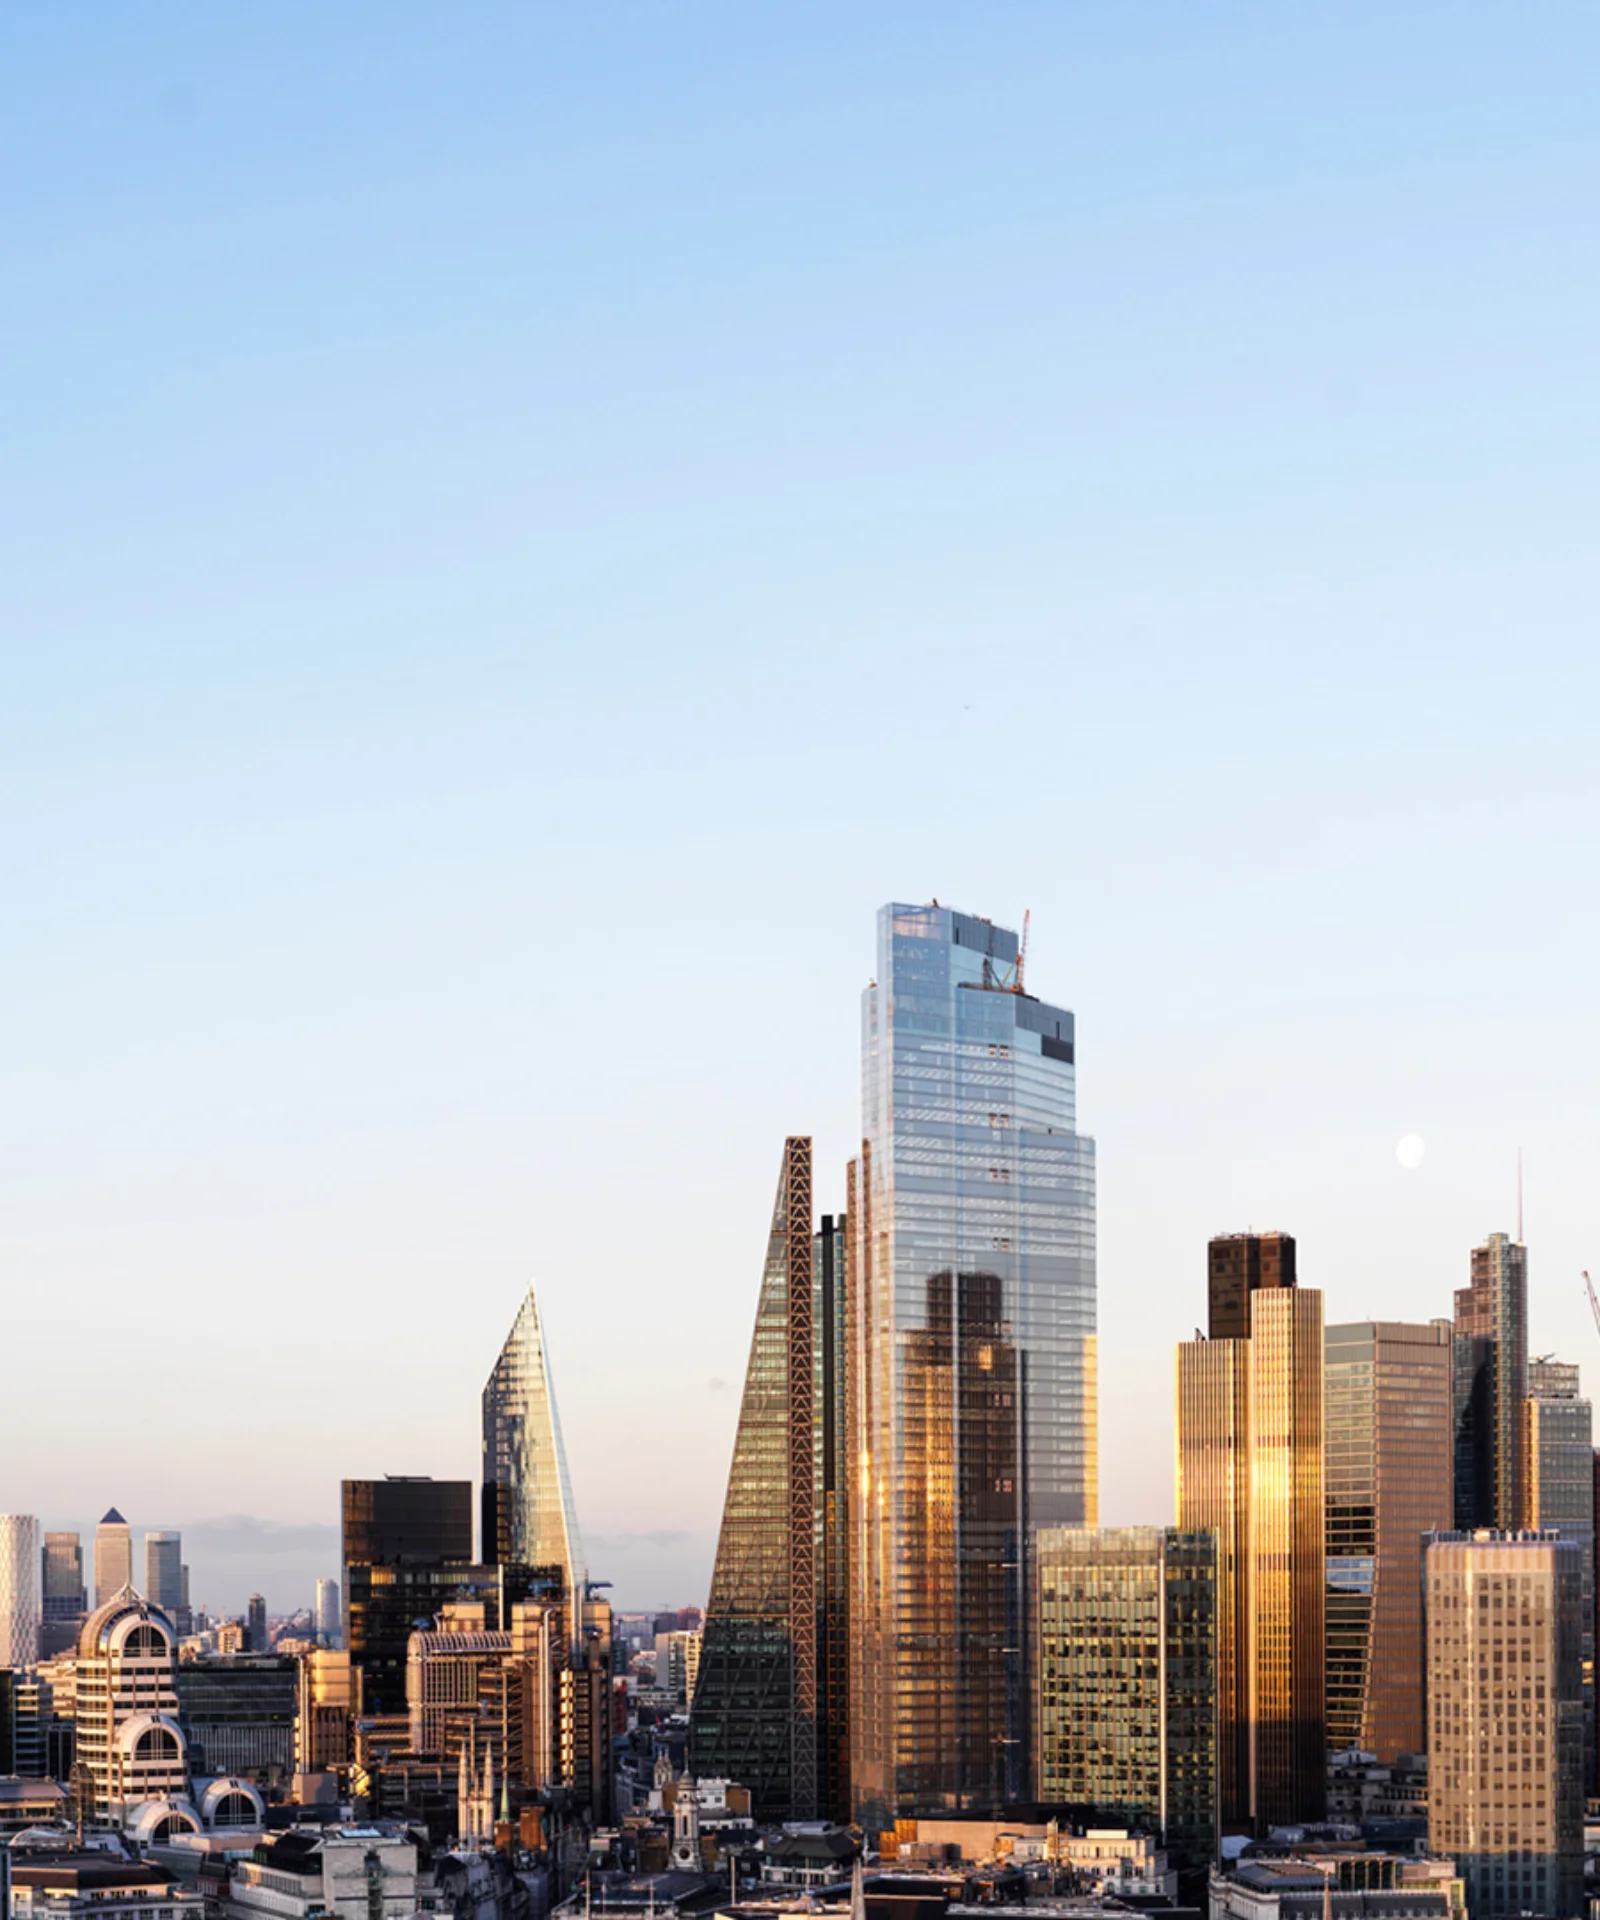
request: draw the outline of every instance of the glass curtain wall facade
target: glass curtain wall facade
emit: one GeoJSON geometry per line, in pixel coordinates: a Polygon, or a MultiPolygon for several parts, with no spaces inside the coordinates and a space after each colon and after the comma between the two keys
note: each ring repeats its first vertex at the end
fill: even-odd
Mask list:
{"type": "Polygon", "coordinates": [[[41,1605],[40,1600],[41,1555],[38,1519],[32,1515],[0,1514],[0,1668],[22,1668],[34,1665],[40,1658],[41,1605]]]}
{"type": "Polygon", "coordinates": [[[169,1531],[151,1531],[144,1535],[146,1597],[154,1604],[175,1615],[184,1603],[183,1594],[181,1534],[169,1531]]]}
{"type": "Polygon", "coordinates": [[[851,1777],[857,1817],[869,1826],[914,1813],[989,1813],[1028,1797],[1030,1768],[1031,1535],[1040,1527],[1092,1525],[1098,1515],[1094,1147],[1076,1128],[1074,1015],[1026,993],[1016,933],[938,905],[886,907],[879,913],[877,973],[863,1000],[863,1146],[853,1177],[849,1340],[853,1487],[851,1527],[851,1777]]]}
{"type": "Polygon", "coordinates": [[[1324,1369],[1327,1591],[1327,1737],[1331,1751],[1359,1748],[1392,1765],[1399,1754],[1425,1751],[1423,1575],[1423,1534],[1448,1529],[1453,1509],[1452,1336],[1448,1323],[1415,1324],[1366,1322],[1329,1327],[1324,1334],[1324,1369]]]}
{"type": "Polygon", "coordinates": [[[437,1608],[472,1582],[472,1523],[472,1483],[434,1480],[426,1476],[342,1482],[343,1558],[345,1569],[345,1643],[361,1681],[363,1710],[371,1714],[404,1713],[406,1658],[410,1634],[418,1625],[431,1627],[437,1608]]]}
{"type": "Polygon", "coordinates": [[[1036,1780],[1041,1801],[1092,1809],[1097,1818],[1158,1830],[1176,1867],[1202,1868],[1214,1855],[1217,1619],[1217,1544],[1214,1534],[1157,1528],[1045,1530],[1037,1536],[1035,1563],[1036,1780]]]}
{"type": "Polygon", "coordinates": [[[1524,1403],[1527,1393],[1527,1248],[1503,1234],[1493,1234],[1471,1254],[1470,1284],[1455,1295],[1454,1382],[1455,1440],[1455,1518],[1457,1528],[1514,1530],[1523,1524],[1526,1496],[1524,1403]]]}
{"type": "Polygon", "coordinates": [[[1525,1404],[1525,1444],[1527,1503],[1524,1525],[1536,1530],[1554,1532],[1577,1543],[1581,1555],[1582,1621],[1580,1653],[1585,1735],[1585,1779],[1594,1778],[1596,1747],[1595,1650],[1595,1532],[1592,1415],[1591,1403],[1580,1395],[1578,1366],[1541,1358],[1528,1363],[1529,1396],[1525,1404]]]}
{"type": "Polygon", "coordinates": [[[1232,1641],[1219,1657],[1218,1814],[1221,1831],[1264,1833],[1270,1826],[1320,1818],[1326,1799],[1324,1684],[1325,1522],[1322,1459],[1322,1305],[1320,1292],[1299,1287],[1257,1291],[1251,1298],[1251,1339],[1202,1341],[1180,1344],[1177,1362],[1178,1526],[1216,1531],[1219,1549],[1219,1627],[1232,1641]]]}
{"type": "Polygon", "coordinates": [[[819,1628],[826,1620],[826,1578],[819,1582],[819,1547],[826,1545],[826,1497],[819,1501],[819,1470],[826,1458],[831,1420],[828,1407],[818,1407],[816,1244],[812,1224],[812,1142],[796,1135],[785,1142],[690,1714],[690,1769],[695,1775],[732,1778],[750,1788],[755,1817],[766,1822],[815,1818],[821,1805],[829,1744],[822,1722],[828,1689],[819,1676],[819,1628]]]}
{"type": "Polygon", "coordinates": [[[133,1573],[131,1530],[121,1513],[112,1507],[97,1527],[95,1541],[95,1605],[98,1610],[126,1587],[132,1587],[133,1573]]]}
{"type": "Polygon", "coordinates": [[[845,1381],[849,1235],[847,1217],[823,1215],[812,1253],[815,1296],[817,1491],[817,1628],[819,1813],[843,1825],[852,1819],[849,1764],[849,1674],[848,1485],[849,1461],[845,1381]]]}
{"type": "Polygon", "coordinates": [[[555,1394],[534,1290],[530,1287],[482,1395],[483,1501],[483,1560],[489,1564],[509,1564],[559,1571],[560,1583],[575,1611],[581,1604],[587,1575],[560,1430],[555,1394]]]}
{"type": "Polygon", "coordinates": [[[1509,1920],[1527,1913],[1567,1920],[1583,1911],[1583,1742],[1579,1634],[1581,1556],[1576,1542],[1529,1534],[1507,1536],[1487,1530],[1435,1537],[1426,1554],[1429,1742],[1429,1847],[1454,1859],[1463,1877],[1472,1920],[1509,1920]]]}

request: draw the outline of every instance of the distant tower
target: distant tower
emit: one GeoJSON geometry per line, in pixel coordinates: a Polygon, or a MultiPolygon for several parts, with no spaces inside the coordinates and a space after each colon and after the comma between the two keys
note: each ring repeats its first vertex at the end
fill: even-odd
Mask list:
{"type": "Polygon", "coordinates": [[[1455,1295],[1454,1386],[1455,1440],[1455,1519],[1457,1528],[1515,1530],[1525,1524],[1526,1482],[1526,1440],[1524,1404],[1527,1393],[1527,1249],[1499,1232],[1471,1252],[1470,1284],[1455,1295]]]}
{"type": "Polygon", "coordinates": [[[699,1871],[702,1866],[699,1839],[697,1783],[687,1769],[677,1782],[674,1803],[674,1835],[669,1864],[673,1870],[699,1871]]]}
{"type": "Polygon", "coordinates": [[[181,1534],[169,1531],[154,1531],[145,1533],[145,1595],[153,1603],[174,1616],[183,1604],[182,1560],[181,1534]]]}
{"type": "Polygon", "coordinates": [[[104,1606],[125,1588],[132,1588],[132,1559],[131,1528],[114,1506],[106,1514],[97,1528],[95,1543],[95,1609],[104,1606]]]}
{"type": "Polygon", "coordinates": [[[34,1665],[40,1657],[40,1568],[39,1521],[31,1515],[0,1514],[0,1668],[20,1668],[34,1665]]]}
{"type": "Polygon", "coordinates": [[[575,1628],[587,1575],[562,1442],[553,1383],[534,1290],[530,1287],[482,1395],[483,1494],[482,1557],[486,1564],[558,1569],[575,1628]]]}
{"type": "Polygon", "coordinates": [[[315,1604],[315,1633],[319,1643],[328,1648],[338,1648],[341,1640],[340,1590],[337,1581],[320,1577],[316,1583],[315,1604]]]}
{"type": "Polygon", "coordinates": [[[268,1651],[266,1603],[263,1596],[258,1593],[250,1596],[247,1602],[246,1626],[249,1638],[249,1651],[261,1653],[268,1651]]]}

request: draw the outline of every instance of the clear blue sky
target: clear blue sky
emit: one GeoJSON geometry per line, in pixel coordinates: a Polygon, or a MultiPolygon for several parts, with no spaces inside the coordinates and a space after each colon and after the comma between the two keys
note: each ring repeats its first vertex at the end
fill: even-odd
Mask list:
{"type": "Polygon", "coordinates": [[[541,1287],[583,1524],[625,1604],[702,1596],[783,1134],[814,1131],[830,1206],[857,1126],[857,1019],[880,901],[935,896],[1014,924],[1032,907],[1034,981],[1079,1013],[1081,1123],[1100,1139],[1105,1516],[1160,1519],[1170,1508],[1170,1346],[1201,1317],[1206,1235],[1251,1224],[1292,1229],[1333,1318],[1446,1313],[1473,1241],[1512,1222],[1514,1150],[1526,1146],[1535,1349],[1600,1364],[1577,1269],[1600,1264],[1596,862],[1600,13],[1580,5],[424,7],[12,9],[0,77],[5,246],[0,731],[0,1268],[9,1367],[0,1409],[0,1507],[89,1520],[114,1501],[137,1526],[252,1516],[285,1532],[214,1525],[196,1597],[308,1599],[345,1473],[476,1471],[477,1393],[529,1278],[541,1287]],[[1394,1142],[1416,1130],[1429,1154],[1405,1174],[1394,1142]]]}

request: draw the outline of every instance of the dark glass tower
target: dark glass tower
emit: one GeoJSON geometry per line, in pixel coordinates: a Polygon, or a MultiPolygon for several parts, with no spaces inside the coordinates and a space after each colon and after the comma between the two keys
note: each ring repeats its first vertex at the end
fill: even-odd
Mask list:
{"type": "Polygon", "coordinates": [[[363,1710],[370,1714],[397,1714],[406,1711],[406,1658],[411,1632],[432,1627],[440,1605],[462,1589],[472,1573],[472,1483],[434,1480],[428,1477],[388,1477],[382,1480],[348,1480],[342,1483],[347,1649],[361,1678],[363,1710]]]}
{"type": "Polygon", "coordinates": [[[847,1791],[844,1715],[845,1466],[839,1401],[843,1380],[844,1223],[825,1218],[820,1234],[812,1231],[812,1147],[807,1137],[786,1140],[729,1479],[691,1714],[690,1763],[693,1773],[731,1777],[749,1786],[758,1820],[808,1819],[834,1811],[847,1791]]]}
{"type": "Polygon", "coordinates": [[[1527,1392],[1527,1248],[1503,1234],[1493,1234],[1471,1254],[1470,1284],[1455,1295],[1454,1380],[1455,1446],[1455,1521],[1460,1530],[1490,1528],[1511,1531],[1524,1525],[1526,1493],[1526,1447],[1524,1403],[1527,1392]]]}
{"type": "Polygon", "coordinates": [[[1097,1435],[1094,1144],[1076,1128],[1074,1015],[1026,991],[1021,944],[1013,931],[936,904],[887,906],[879,913],[876,976],[863,999],[863,1134],[851,1220],[851,1757],[856,1816],[870,1828],[915,1813],[993,1814],[1028,1797],[1030,1769],[1031,1538],[1040,1527],[1093,1525],[1097,1517],[1097,1435]]]}
{"type": "Polygon", "coordinates": [[[1296,1283],[1296,1253],[1294,1237],[1283,1233],[1255,1234],[1248,1233],[1215,1237],[1208,1247],[1208,1332],[1210,1339],[1240,1339],[1249,1338],[1251,1297],[1261,1289],[1292,1288],[1296,1283]]]}

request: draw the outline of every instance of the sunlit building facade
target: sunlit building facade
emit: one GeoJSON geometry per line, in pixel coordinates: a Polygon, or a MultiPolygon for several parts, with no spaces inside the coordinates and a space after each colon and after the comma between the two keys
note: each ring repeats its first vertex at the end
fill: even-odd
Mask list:
{"type": "Polygon", "coordinates": [[[95,1540],[95,1605],[97,1609],[104,1606],[124,1589],[133,1585],[133,1562],[131,1529],[122,1515],[113,1507],[106,1514],[97,1528],[95,1540]]]}
{"type": "Polygon", "coordinates": [[[181,1535],[173,1531],[149,1531],[144,1536],[145,1564],[145,1596],[174,1617],[185,1604],[184,1595],[181,1535]]]}
{"type": "Polygon", "coordinates": [[[1564,1920],[1583,1911],[1583,1738],[1580,1657],[1581,1554],[1576,1542],[1533,1533],[1503,1534],[1485,1530],[1434,1537],[1426,1553],[1430,1850],[1454,1859],[1465,1883],[1472,1920],[1506,1920],[1529,1913],[1564,1920]]]}
{"type": "Polygon", "coordinates": [[[125,1585],[85,1620],[77,1645],[75,1675],[76,1761],[87,1770],[93,1817],[127,1824],[144,1804],[183,1799],[189,1788],[188,1747],[176,1685],[176,1635],[170,1619],[125,1585]]]}
{"type": "Polygon", "coordinates": [[[587,1575],[561,1435],[552,1376],[534,1290],[530,1286],[482,1395],[483,1498],[482,1503],[483,1560],[488,1564],[531,1567],[550,1577],[558,1573],[561,1590],[580,1605],[587,1575]]]}
{"type": "Polygon", "coordinates": [[[1177,1350],[1177,1503],[1180,1528],[1212,1530],[1218,1540],[1218,1823],[1222,1833],[1264,1833],[1270,1826],[1319,1818],[1326,1798],[1322,1311],[1321,1293],[1296,1286],[1258,1290],[1250,1297],[1251,1337],[1184,1342],[1177,1350]]]}
{"type": "Polygon", "coordinates": [[[1158,1833],[1177,1867],[1206,1866],[1215,1851],[1217,1604],[1217,1541],[1213,1533],[1146,1528],[1045,1529],[1037,1536],[1035,1558],[1036,1788],[1041,1802],[1095,1808],[1097,1815],[1158,1833]]]}
{"type": "Polygon", "coordinates": [[[1390,1766],[1400,1754],[1426,1751],[1422,1550],[1426,1533],[1449,1529],[1453,1513],[1452,1334],[1447,1321],[1424,1324],[1365,1322],[1328,1327],[1324,1337],[1324,1391],[1327,1602],[1326,1633],[1326,1712],[1329,1749],[1360,1748],[1390,1766]]]}
{"type": "Polygon", "coordinates": [[[1027,992],[1016,933],[937,904],[885,907],[878,916],[877,972],[863,999],[863,1146],[852,1173],[849,1328],[852,1462],[850,1755],[856,1816],[869,1826],[914,1813],[991,1812],[1029,1797],[1031,1538],[1039,1528],[1093,1525],[1098,1517],[1094,1143],[1076,1130],[1074,1015],[1027,992]]]}
{"type": "Polygon", "coordinates": [[[1526,1516],[1526,1437],[1524,1403],[1527,1393],[1527,1247],[1498,1232],[1472,1251],[1469,1286],[1456,1292],[1453,1361],[1455,1436],[1455,1523],[1459,1530],[1520,1528],[1526,1516]]]}

